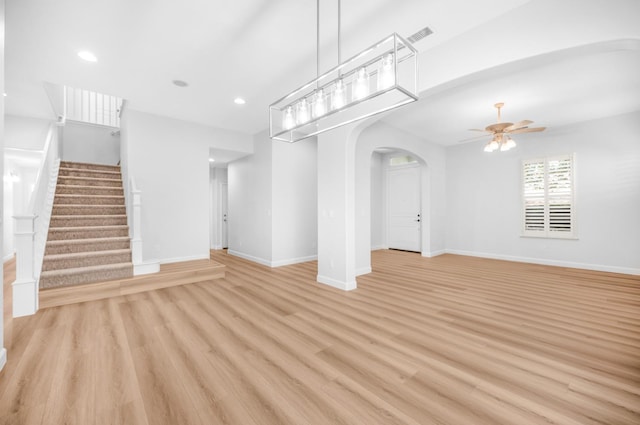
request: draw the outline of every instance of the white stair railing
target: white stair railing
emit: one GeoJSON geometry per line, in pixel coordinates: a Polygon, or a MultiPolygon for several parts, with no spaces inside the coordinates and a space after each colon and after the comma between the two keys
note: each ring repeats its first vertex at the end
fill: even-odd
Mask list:
{"type": "Polygon", "coordinates": [[[65,119],[93,124],[120,128],[120,116],[119,112],[121,108],[123,100],[118,97],[104,94],[92,91],[63,86],[64,94],[64,115],[65,119]]]}
{"type": "Polygon", "coordinates": [[[15,229],[16,255],[16,281],[12,284],[13,294],[13,317],[19,317],[34,314],[38,309],[38,283],[41,271],[55,192],[55,189],[60,162],[58,129],[55,125],[51,125],[45,143],[43,160],[39,170],[26,214],[14,216],[16,223],[15,229]]]}

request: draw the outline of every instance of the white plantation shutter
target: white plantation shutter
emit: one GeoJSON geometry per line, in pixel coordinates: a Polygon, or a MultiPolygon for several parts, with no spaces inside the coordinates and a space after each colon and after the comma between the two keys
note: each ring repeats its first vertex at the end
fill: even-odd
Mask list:
{"type": "Polygon", "coordinates": [[[572,155],[530,160],[523,161],[523,235],[528,236],[533,236],[567,238],[575,236],[574,227],[574,160],[572,155]]]}

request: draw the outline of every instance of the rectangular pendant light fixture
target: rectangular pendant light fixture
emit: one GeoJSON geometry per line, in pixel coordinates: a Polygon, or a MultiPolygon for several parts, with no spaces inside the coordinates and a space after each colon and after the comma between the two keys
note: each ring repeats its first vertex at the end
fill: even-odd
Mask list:
{"type": "Polygon", "coordinates": [[[417,50],[406,40],[394,33],[270,105],[270,135],[272,139],[293,143],[341,126],[375,115],[418,100],[418,71],[417,50]]]}

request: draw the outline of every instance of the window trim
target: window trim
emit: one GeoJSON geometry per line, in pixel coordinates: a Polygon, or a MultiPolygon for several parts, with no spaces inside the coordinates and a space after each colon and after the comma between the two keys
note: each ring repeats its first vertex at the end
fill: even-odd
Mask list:
{"type": "Polygon", "coordinates": [[[522,160],[521,165],[521,184],[520,188],[521,192],[521,237],[556,239],[578,239],[577,235],[576,204],[576,158],[575,153],[540,157],[522,160]],[[548,191],[549,165],[549,161],[569,159],[571,166],[571,184],[570,203],[571,207],[570,218],[571,231],[567,232],[556,231],[550,230],[549,206],[550,198],[548,191]],[[544,162],[544,207],[543,230],[526,230],[526,205],[527,198],[525,192],[525,165],[538,162],[544,162]]]}

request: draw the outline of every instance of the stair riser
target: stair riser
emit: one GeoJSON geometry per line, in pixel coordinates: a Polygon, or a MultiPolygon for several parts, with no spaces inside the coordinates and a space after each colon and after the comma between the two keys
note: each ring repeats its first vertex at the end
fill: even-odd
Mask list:
{"type": "Polygon", "coordinates": [[[91,252],[107,250],[126,249],[130,248],[130,240],[120,241],[115,241],[105,240],[99,242],[67,244],[61,245],[51,244],[47,244],[45,252],[45,255],[66,254],[84,252],[91,252]]]}
{"type": "Polygon", "coordinates": [[[93,178],[114,179],[121,179],[121,173],[116,173],[100,171],[96,171],[76,169],[66,169],[60,168],[59,172],[59,176],[85,177],[93,178]]]}
{"type": "Polygon", "coordinates": [[[78,206],[54,205],[52,212],[52,216],[61,215],[122,215],[126,214],[126,208],[123,206],[78,206]]]}
{"type": "Polygon", "coordinates": [[[61,186],[59,185],[56,189],[56,194],[64,194],[87,195],[102,195],[123,196],[124,194],[123,189],[121,188],[97,186],[86,187],[78,186],[61,186]]]}
{"type": "Polygon", "coordinates": [[[51,216],[50,227],[56,228],[63,227],[71,227],[94,226],[104,226],[127,225],[127,217],[110,217],[106,216],[102,217],[82,217],[64,218],[53,216],[51,216]]]}
{"type": "Polygon", "coordinates": [[[60,166],[62,168],[86,169],[91,170],[101,170],[115,172],[120,172],[120,166],[105,165],[99,164],[75,163],[73,162],[61,161],[60,166]]]}
{"type": "Polygon", "coordinates": [[[49,241],[61,240],[84,239],[118,237],[124,237],[128,236],[128,229],[124,228],[108,229],[110,228],[98,229],[79,229],[69,230],[65,229],[61,230],[50,228],[48,236],[49,241]]]}
{"type": "Polygon", "coordinates": [[[58,176],[58,184],[65,185],[93,186],[112,187],[121,188],[122,184],[121,180],[114,179],[110,180],[99,180],[88,178],[75,178],[62,176],[58,176]]]}
{"type": "Polygon", "coordinates": [[[80,196],[70,195],[60,196],[56,195],[54,199],[54,204],[61,205],[75,204],[76,205],[124,205],[124,197],[114,196],[101,197],[95,196],[80,196]]]}
{"type": "Polygon", "coordinates": [[[66,276],[41,277],[39,284],[40,288],[50,288],[62,286],[67,286],[111,280],[128,278],[133,276],[133,266],[116,270],[90,272],[66,276]]]}
{"type": "Polygon", "coordinates": [[[79,258],[55,260],[44,259],[42,271],[66,269],[101,265],[131,262],[131,253],[122,253],[120,254],[112,254],[96,256],[86,256],[79,258]]]}

